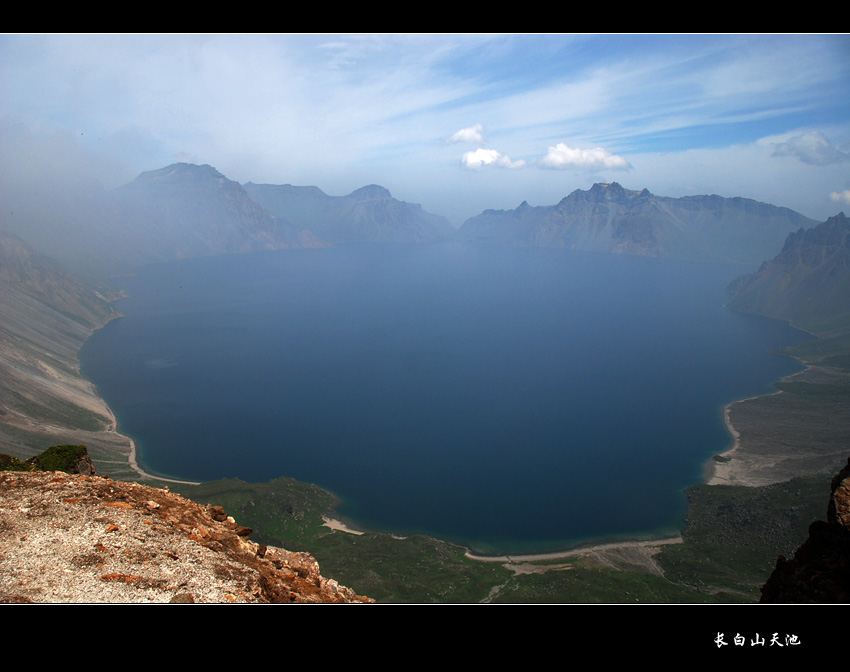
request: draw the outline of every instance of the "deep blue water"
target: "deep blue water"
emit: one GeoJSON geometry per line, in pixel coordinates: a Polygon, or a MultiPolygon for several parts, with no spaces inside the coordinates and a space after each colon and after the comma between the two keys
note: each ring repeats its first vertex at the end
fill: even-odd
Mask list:
{"type": "Polygon", "coordinates": [[[730,401],[771,391],[770,383],[801,368],[795,360],[767,353],[806,337],[784,324],[723,309],[727,282],[752,268],[544,249],[508,248],[457,243],[425,246],[360,246],[215,257],[148,266],[120,282],[130,296],[118,305],[125,316],[96,333],[82,350],[83,369],[118,416],[120,430],[135,437],[144,466],[163,475],[196,480],[232,477],[258,482],[284,475],[321,485],[343,498],[339,513],[364,527],[402,533],[425,532],[487,552],[550,551],[587,538],[651,535],[679,531],[687,507],[682,488],[700,481],[703,462],[731,443],[722,421],[722,406],[730,401]]]}

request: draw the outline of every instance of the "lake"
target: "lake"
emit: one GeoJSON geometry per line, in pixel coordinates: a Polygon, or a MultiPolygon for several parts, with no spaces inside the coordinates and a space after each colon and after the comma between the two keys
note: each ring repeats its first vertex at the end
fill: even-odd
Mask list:
{"type": "Polygon", "coordinates": [[[771,392],[770,383],[801,369],[798,361],[768,353],[808,337],[778,321],[736,314],[723,308],[727,283],[753,268],[736,265],[460,243],[426,245],[367,245],[222,256],[151,265],[118,282],[130,296],[118,305],[124,316],[95,333],[80,353],[84,371],[119,418],[119,430],[135,438],[143,465],[152,472],[193,481],[230,477],[259,482],[285,475],[325,487],[343,499],[337,513],[364,528],[406,534],[421,532],[458,542],[482,553],[550,551],[589,539],[667,535],[681,530],[687,503],[682,489],[701,480],[704,461],[730,445],[721,408],[732,400],[771,392]]]}

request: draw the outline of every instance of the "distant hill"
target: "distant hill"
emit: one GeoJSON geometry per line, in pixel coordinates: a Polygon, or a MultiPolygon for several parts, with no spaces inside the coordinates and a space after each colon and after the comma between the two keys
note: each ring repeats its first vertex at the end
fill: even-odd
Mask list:
{"type": "Polygon", "coordinates": [[[850,328],[850,221],[843,212],[810,229],[802,229],[789,235],[780,253],[773,259],[764,263],[757,272],[737,279],[729,289],[735,296],[726,304],[733,310],[789,320],[805,328],[819,332],[829,330],[850,328]]]}
{"type": "Polygon", "coordinates": [[[272,215],[252,200],[238,183],[228,179],[211,166],[180,163],[140,174],[133,182],[108,192],[92,192],[72,203],[63,203],[36,218],[21,214],[3,222],[6,230],[16,234],[44,254],[58,259],[74,267],[75,271],[103,274],[117,274],[144,263],[225,253],[284,248],[321,247],[326,244],[307,231],[272,215]]]}
{"type": "Polygon", "coordinates": [[[238,183],[228,179],[211,166],[181,163],[143,173],[132,182],[110,193],[110,205],[123,219],[121,228],[126,241],[133,241],[136,250],[147,257],[170,258],[192,257],[231,252],[245,252],[258,250],[326,246],[323,242],[304,229],[272,215],[249,197],[238,183]]]}
{"type": "Polygon", "coordinates": [[[446,218],[423,211],[421,205],[403,202],[393,198],[388,190],[378,185],[365,186],[346,196],[329,196],[317,187],[309,186],[275,185],[246,183],[243,188],[251,197],[270,212],[310,231],[323,240],[333,243],[356,242],[388,242],[423,243],[453,237],[456,232],[446,218]]]}
{"type": "Polygon", "coordinates": [[[576,190],[556,205],[533,207],[524,201],[516,210],[488,210],[466,221],[459,230],[459,236],[465,239],[484,240],[516,245],[553,246],[582,250],[665,257],[758,263],[776,254],[789,232],[812,225],[816,222],[791,210],[743,198],[723,198],[715,195],[674,198],[657,196],[644,189],[640,191],[628,190],[616,183],[596,183],[588,191],[576,190]]]}

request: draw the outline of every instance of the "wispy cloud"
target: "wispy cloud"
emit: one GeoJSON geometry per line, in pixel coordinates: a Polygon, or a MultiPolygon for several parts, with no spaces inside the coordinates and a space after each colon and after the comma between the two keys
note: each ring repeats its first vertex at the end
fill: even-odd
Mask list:
{"type": "MultiPolygon", "coordinates": [[[[0,36],[0,117],[42,134],[65,133],[83,148],[125,166],[133,175],[185,156],[213,165],[234,180],[317,185],[331,193],[347,193],[367,182],[380,183],[410,199],[427,190],[436,197],[423,205],[441,213],[441,204],[452,198],[470,208],[490,207],[494,195],[519,203],[533,195],[542,203],[562,198],[565,190],[588,187],[588,171],[629,170],[632,179],[658,193],[686,180],[698,192],[710,193],[728,179],[745,196],[766,185],[765,166],[794,185],[816,177],[822,184],[819,208],[835,205],[822,195],[844,187],[849,136],[850,37],[839,35],[375,35],[4,35],[0,36]],[[701,169],[692,156],[721,157],[710,165],[717,179],[693,178],[701,169]],[[458,179],[457,165],[475,169],[458,179]]],[[[815,196],[799,189],[801,201],[815,196]]]]}
{"type": "Polygon", "coordinates": [[[455,143],[467,143],[480,145],[484,144],[483,126],[480,124],[476,124],[470,127],[460,129],[448,138],[448,142],[455,143]]]}

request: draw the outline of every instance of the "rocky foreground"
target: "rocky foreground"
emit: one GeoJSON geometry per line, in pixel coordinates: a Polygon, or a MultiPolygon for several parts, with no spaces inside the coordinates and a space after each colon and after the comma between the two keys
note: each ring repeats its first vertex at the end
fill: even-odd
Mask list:
{"type": "Polygon", "coordinates": [[[0,603],[168,603],[365,603],[374,601],[320,575],[318,563],[308,553],[294,553],[248,541],[249,529],[241,527],[219,507],[201,505],[165,490],[101,477],[57,472],[0,472],[0,603]]]}

